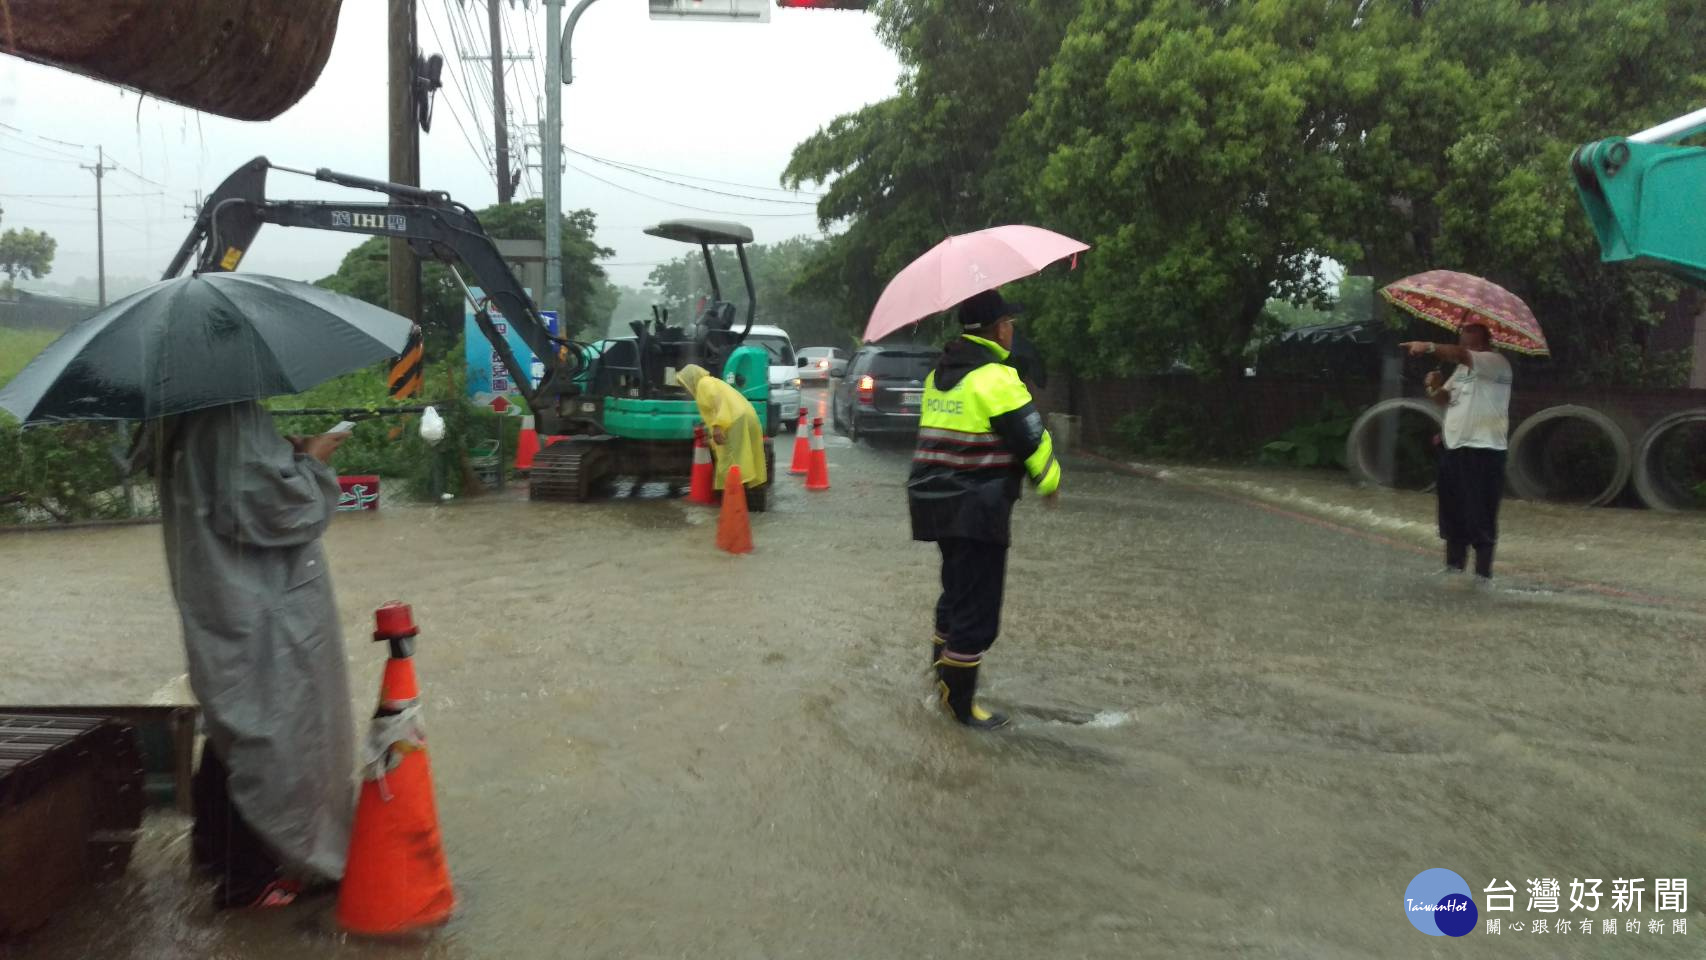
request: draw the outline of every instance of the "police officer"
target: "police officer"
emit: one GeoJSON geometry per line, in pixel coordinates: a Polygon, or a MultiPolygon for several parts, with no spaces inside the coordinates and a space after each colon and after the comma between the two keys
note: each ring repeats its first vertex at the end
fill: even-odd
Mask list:
{"type": "Polygon", "coordinates": [[[907,487],[914,540],[936,542],[941,554],[942,593],[936,607],[932,659],[942,703],[958,722],[983,730],[1005,726],[1006,717],[986,710],[975,702],[978,672],[984,654],[998,636],[1013,507],[1021,494],[1021,478],[1027,477],[1051,507],[1056,500],[1061,474],[1051,439],[1018,372],[1007,363],[1013,341],[1013,314],[1018,311],[993,290],[963,301],[956,314],[963,333],[947,345],[934,370],[926,377],[918,439],[907,487]]]}

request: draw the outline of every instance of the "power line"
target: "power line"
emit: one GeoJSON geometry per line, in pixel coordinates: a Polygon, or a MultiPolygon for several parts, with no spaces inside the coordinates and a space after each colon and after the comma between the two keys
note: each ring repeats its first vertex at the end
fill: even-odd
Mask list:
{"type": "MultiPolygon", "coordinates": [[[[456,109],[454,99],[445,96],[444,102],[452,118],[477,161],[487,173],[492,175],[495,184],[495,174],[488,156],[474,142],[456,109]]],[[[421,9],[437,44],[444,49],[447,56],[455,59],[460,63],[460,51],[453,45],[447,48],[437,30],[436,24],[429,7],[423,5],[421,9]]],[[[463,92],[461,84],[454,84],[459,94],[463,92]]],[[[479,130],[478,122],[475,129],[479,130]]]]}
{"type": "MultiPolygon", "coordinates": [[[[470,74],[462,37],[457,31],[458,19],[455,12],[450,9],[451,0],[444,0],[443,6],[448,31],[451,37],[451,58],[454,68],[453,79],[460,77],[460,81],[452,84],[468,109],[471,124],[474,128],[483,148],[484,165],[492,171],[495,183],[495,149],[486,128],[485,117],[482,113],[483,97],[475,97],[473,93],[476,88],[470,74]]],[[[467,20],[462,18],[461,23],[466,29],[467,20]]],[[[437,39],[436,25],[433,31],[437,39]]]]}
{"type": "Polygon", "coordinates": [[[39,162],[61,163],[72,165],[80,165],[80,161],[76,159],[63,159],[58,157],[44,156],[22,152],[5,146],[0,146],[0,151],[10,154],[39,162]]]}
{"type": "Polygon", "coordinates": [[[747,218],[785,218],[816,217],[816,213],[757,213],[720,210],[700,207],[644,193],[600,177],[572,164],[566,164],[570,168],[584,176],[624,192],[671,206],[699,212],[747,218]]]}
{"type": "MultiPolygon", "coordinates": [[[[0,132],[0,136],[6,136],[24,143],[32,149],[44,151],[56,157],[63,157],[80,163],[87,158],[68,153],[49,146],[45,146],[34,142],[30,142],[25,139],[24,132],[20,130],[16,133],[0,132]]],[[[46,139],[37,134],[28,134],[30,138],[37,140],[46,139]]],[[[16,131],[18,128],[9,128],[16,131]]]]}
{"type": "MultiPolygon", "coordinates": [[[[507,87],[512,87],[518,96],[505,98],[509,116],[511,156],[520,172],[520,188],[528,196],[537,196],[530,177],[528,158],[530,148],[537,146],[539,124],[538,101],[542,94],[534,76],[535,70],[530,61],[512,60],[506,55],[506,75],[513,74],[519,79],[506,80],[507,87]]],[[[516,36],[523,33],[514,23],[505,22],[508,36],[516,36]]]]}
{"type": "MultiPolygon", "coordinates": [[[[72,143],[25,131],[19,128],[6,124],[0,124],[13,133],[0,132],[0,136],[9,136],[22,142],[24,133],[33,139],[83,149],[90,149],[87,145],[72,143]]],[[[45,151],[53,155],[51,158],[30,156],[32,159],[82,163],[85,158],[36,143],[27,143],[30,148],[45,151]],[[66,160],[59,160],[60,156],[66,160]]],[[[167,185],[147,177],[113,159],[112,162],[119,170],[149,185],[167,189],[167,185]]]]}
{"type": "MultiPolygon", "coordinates": [[[[459,38],[457,45],[459,70],[464,78],[463,92],[474,112],[474,121],[482,131],[482,137],[493,157],[492,163],[495,170],[495,146],[485,134],[486,119],[493,117],[489,100],[493,92],[492,79],[487,71],[481,71],[484,75],[476,79],[474,75],[475,68],[468,66],[472,60],[462,50],[462,42],[459,38]],[[484,96],[474,97],[473,92],[482,89],[482,79],[484,96]],[[483,117],[480,112],[480,106],[486,107],[487,112],[483,117]]],[[[456,24],[460,22],[463,37],[467,38],[467,48],[476,54],[484,48],[489,62],[489,46],[483,46],[484,30],[476,31],[468,17],[466,9],[458,2],[454,12],[450,7],[451,0],[444,0],[446,12],[455,18],[450,21],[452,35],[456,33],[456,24]]]]}
{"type": "Polygon", "coordinates": [[[525,82],[525,86],[532,91],[532,101],[521,108],[522,119],[522,183],[530,195],[538,195],[531,182],[531,166],[527,161],[528,147],[539,148],[542,157],[541,115],[544,87],[543,68],[541,64],[541,52],[543,48],[537,41],[534,18],[526,8],[516,15],[513,7],[507,12],[514,15],[511,19],[519,18],[519,30],[513,23],[510,28],[511,35],[526,40],[530,56],[526,61],[516,60],[514,68],[525,82]],[[534,135],[530,143],[526,136],[527,128],[532,128],[534,135]],[[532,123],[525,123],[529,106],[532,111],[532,123]]]}
{"type": "MultiPolygon", "coordinates": [[[[22,194],[0,193],[0,198],[25,199],[94,199],[95,194],[22,194]]],[[[118,194],[110,193],[104,195],[108,198],[165,196],[164,190],[142,193],[122,193],[118,194]]]]}
{"type": "Polygon", "coordinates": [[[651,167],[628,161],[614,160],[579,151],[573,151],[588,158],[611,165],[654,173],[728,186],[738,187],[751,190],[766,190],[821,199],[826,195],[810,191],[789,189],[780,187],[768,187],[716,179],[693,174],[651,167]]]}
{"type": "Polygon", "coordinates": [[[590,155],[568,147],[569,152],[593,161],[645,178],[711,194],[759,202],[816,207],[816,203],[812,201],[790,200],[761,197],[713,189],[643,172],[638,169],[590,155]]]}
{"type": "Polygon", "coordinates": [[[166,185],[141,174],[116,161],[113,161],[119,171],[145,183],[165,189],[166,185]]]}

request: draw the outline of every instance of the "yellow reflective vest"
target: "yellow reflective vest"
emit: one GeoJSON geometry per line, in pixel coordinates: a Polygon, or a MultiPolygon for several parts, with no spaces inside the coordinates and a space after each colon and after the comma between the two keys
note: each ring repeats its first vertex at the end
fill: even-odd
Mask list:
{"type": "Polygon", "coordinates": [[[914,539],[932,541],[947,538],[964,538],[1002,544],[1010,543],[1011,511],[1021,492],[1024,477],[1044,496],[1057,490],[1062,474],[1051,439],[1026,387],[1015,369],[1005,363],[1009,353],[994,342],[967,334],[949,343],[935,369],[926,377],[918,438],[907,487],[914,539]]]}

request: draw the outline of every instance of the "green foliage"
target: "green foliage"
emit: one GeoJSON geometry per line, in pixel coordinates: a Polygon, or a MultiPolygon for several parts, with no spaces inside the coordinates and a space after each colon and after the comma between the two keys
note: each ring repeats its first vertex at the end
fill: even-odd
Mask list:
{"type": "Polygon", "coordinates": [[[1356,252],[1335,233],[1326,213],[1344,192],[1334,146],[1334,102],[1345,75],[1340,58],[1356,3],[1203,5],[1192,0],[1086,0],[1039,84],[1019,127],[1031,148],[1033,208],[1047,212],[1055,225],[1093,245],[1075,284],[1059,284],[1038,336],[1057,350],[1070,347],[1085,372],[1117,374],[1159,369],[1183,359],[1205,376],[1231,377],[1242,367],[1245,349],[1270,298],[1304,302],[1325,300],[1321,267],[1326,256],[1345,260],[1356,252]]]}
{"type": "MultiPolygon", "coordinates": [[[[405,401],[409,404],[431,402],[445,421],[445,438],[434,446],[419,437],[419,415],[394,415],[358,420],[351,437],[339,450],[332,464],[344,475],[378,474],[389,484],[386,495],[428,500],[433,490],[435,470],[443,493],[461,494],[467,491],[466,453],[480,442],[494,438],[504,430],[503,448],[512,462],[520,429],[520,417],[503,416],[467,401],[462,351],[458,342],[444,359],[429,364],[424,378],[426,399],[405,401]],[[390,433],[401,427],[395,439],[390,433]]],[[[275,410],[327,408],[372,410],[399,404],[387,397],[384,365],[342,376],[296,396],[274,398],[266,405],[275,410]]],[[[324,432],[340,418],[333,416],[297,417],[277,417],[278,429],[286,435],[324,432]]]]}
{"type": "Polygon", "coordinates": [[[13,420],[0,414],[0,524],[15,525],[47,519],[61,523],[130,517],[132,503],[126,498],[117,458],[127,450],[128,432],[124,427],[108,423],[82,423],[23,429],[13,420]]]}
{"type": "Polygon", "coordinates": [[[1259,458],[1263,463],[1310,468],[1345,469],[1345,447],[1356,417],[1337,399],[1328,399],[1318,414],[1312,418],[1295,424],[1278,438],[1264,445],[1259,458]]]}
{"type": "Polygon", "coordinates": [[[1235,427],[1217,416],[1203,405],[1175,399],[1164,399],[1121,417],[1115,424],[1114,431],[1122,444],[1136,455],[1183,460],[1226,459],[1239,457],[1243,452],[1235,427]]]}
{"type": "Polygon", "coordinates": [[[825,304],[842,330],[857,335],[890,277],[946,236],[996,224],[1028,220],[1031,211],[1014,168],[1005,158],[1007,128],[1023,110],[1037,72],[1046,65],[1075,6],[1055,0],[1011,0],[996,4],[958,0],[885,0],[876,6],[880,35],[896,51],[907,71],[895,96],[836,119],[797,146],[782,181],[791,187],[810,182],[828,185],[817,210],[823,223],[843,221],[846,227],[811,255],[795,287],[825,304]]]}
{"type": "Polygon", "coordinates": [[[24,279],[38,279],[51,271],[57,244],[54,238],[43,232],[27,228],[6,230],[0,237],[0,271],[7,275],[6,287],[11,288],[20,277],[24,279]]]}
{"type": "Polygon", "coordinates": [[[1588,0],[1543,4],[1525,0],[1246,0],[1236,3],[1165,0],[975,3],[964,0],[887,0],[877,6],[880,32],[907,70],[896,96],[836,119],[797,146],[784,180],[828,184],[818,214],[846,228],[812,255],[798,282],[833,304],[844,327],[856,331],[890,276],[945,235],[1005,222],[1032,222],[1093,243],[1076,272],[1057,269],[1021,286],[1028,328],[1051,356],[1089,375],[1168,369],[1182,360],[1206,376],[1232,377],[1260,322],[1304,319],[1273,304],[1322,307],[1330,299],[1320,267],[1329,258],[1379,285],[1423,269],[1452,268],[1491,277],[1528,300],[1548,332],[1559,369],[1578,383],[1661,385],[1677,383],[1679,358],[1649,347],[1648,335],[1666,314],[1693,316],[1701,301],[1654,272],[1600,262],[1566,167],[1570,150],[1586,141],[1637,130],[1697,106],[1706,89],[1697,54],[1706,41],[1698,0],[1588,0]]]}
{"type": "Polygon", "coordinates": [[[1339,280],[1337,296],[1329,303],[1310,302],[1302,304],[1271,298],[1265,306],[1264,314],[1257,326],[1258,333],[1273,333],[1313,326],[1368,322],[1373,317],[1375,292],[1370,277],[1345,275],[1339,280]]]}

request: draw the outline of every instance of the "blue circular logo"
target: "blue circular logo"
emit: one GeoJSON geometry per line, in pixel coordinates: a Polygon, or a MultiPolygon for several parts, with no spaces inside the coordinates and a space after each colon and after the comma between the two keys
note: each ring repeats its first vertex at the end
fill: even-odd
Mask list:
{"type": "Polygon", "coordinates": [[[1468,884],[1455,872],[1441,868],[1431,868],[1416,875],[1405,891],[1404,908],[1406,916],[1417,929],[1431,936],[1461,937],[1474,929],[1478,920],[1478,911],[1468,884]]]}

